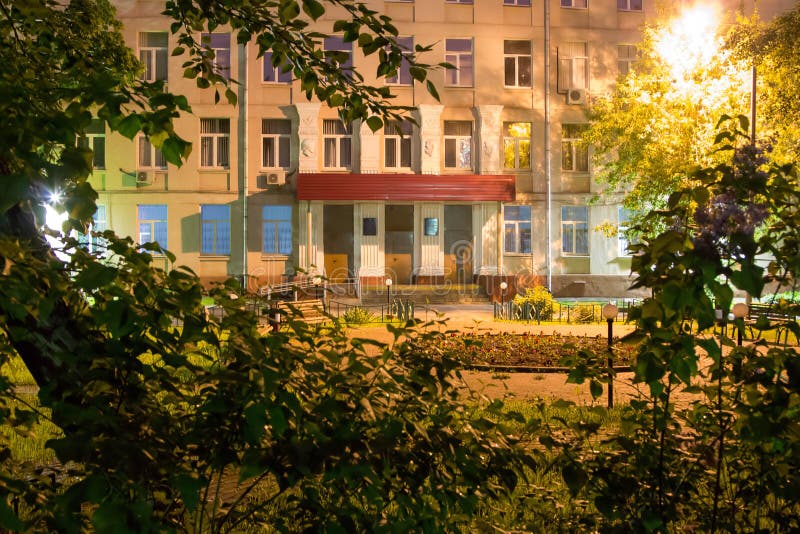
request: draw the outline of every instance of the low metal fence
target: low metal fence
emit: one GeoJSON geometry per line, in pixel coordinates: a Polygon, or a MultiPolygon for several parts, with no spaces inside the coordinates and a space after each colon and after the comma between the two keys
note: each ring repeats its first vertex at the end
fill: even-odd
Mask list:
{"type": "MultiPolygon", "coordinates": [[[[501,303],[494,302],[494,318],[499,319],[541,323],[542,321],[560,323],[575,324],[604,322],[602,310],[606,303],[563,303],[556,301],[550,303],[549,310],[544,306],[537,307],[533,303],[509,301],[501,303]]],[[[618,312],[615,322],[626,322],[631,309],[641,302],[636,299],[624,299],[616,302],[618,312]]]]}

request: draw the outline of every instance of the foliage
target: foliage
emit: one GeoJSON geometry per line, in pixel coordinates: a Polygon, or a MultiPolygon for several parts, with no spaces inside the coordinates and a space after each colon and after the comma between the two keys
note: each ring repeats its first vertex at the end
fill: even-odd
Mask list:
{"type": "Polygon", "coordinates": [[[540,320],[551,320],[553,316],[554,300],[552,295],[545,286],[538,285],[531,287],[526,287],[523,294],[516,294],[513,301],[519,305],[528,304],[534,307],[536,317],[540,320]]]}
{"type": "Polygon", "coordinates": [[[759,298],[766,283],[794,284],[799,268],[796,236],[789,231],[800,223],[797,207],[798,168],[768,163],[761,149],[749,143],[746,117],[733,121],[725,117],[717,139],[721,164],[695,170],[685,178],[687,186],[671,195],[667,209],[650,215],[668,229],[652,239],[634,246],[633,269],[636,276],[634,287],[652,287],[653,295],[631,314],[638,329],[631,338],[642,341],[634,365],[635,379],[644,389],[641,398],[625,406],[619,432],[606,439],[607,448],[599,450],[568,439],[553,439],[552,449],[561,451],[562,474],[573,495],[591,500],[603,518],[602,529],[634,531],[724,531],[759,530],[790,531],[800,528],[797,467],[800,462],[800,443],[794,430],[800,423],[795,406],[800,396],[800,354],[793,348],[768,346],[762,341],[738,348],[715,326],[715,308],[728,315],[736,288],[759,298]],[[766,269],[755,259],[770,258],[766,269]]]}
{"type": "Polygon", "coordinates": [[[571,316],[571,320],[576,323],[583,324],[597,322],[600,320],[598,306],[590,305],[583,305],[579,304],[572,309],[571,316]]]}
{"type": "MultiPolygon", "coordinates": [[[[607,347],[607,338],[600,336],[578,336],[555,334],[547,335],[541,334],[498,334],[476,335],[456,335],[436,339],[435,349],[448,357],[469,364],[511,366],[557,367],[566,359],[576,358],[580,352],[604,352],[607,347]]],[[[635,350],[634,346],[617,344],[614,348],[616,365],[624,365],[632,363],[635,350]]]]}
{"type": "Polygon", "coordinates": [[[375,314],[364,308],[358,307],[351,307],[346,311],[342,317],[345,323],[350,324],[364,324],[372,322],[376,320],[375,314]]]}

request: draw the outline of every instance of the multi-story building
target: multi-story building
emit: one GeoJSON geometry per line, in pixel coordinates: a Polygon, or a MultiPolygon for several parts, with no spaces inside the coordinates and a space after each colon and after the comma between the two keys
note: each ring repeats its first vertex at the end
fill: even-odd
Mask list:
{"type": "MultiPolygon", "coordinates": [[[[96,227],[108,227],[142,242],[157,241],[206,281],[233,276],[248,278],[249,289],[283,280],[297,269],[323,273],[334,281],[347,278],[380,284],[387,275],[397,283],[488,280],[495,284],[502,275],[535,275],[557,294],[623,296],[629,283],[630,260],[623,241],[592,230],[601,225],[625,226],[619,194],[601,195],[599,202],[588,202],[599,192],[593,180],[590,151],[579,143],[586,122],[584,108],[592,94],[604,90],[629,67],[646,18],[655,16],[655,0],[546,0],[460,0],[369,0],[365,3],[391,17],[409,48],[417,43],[434,45],[421,61],[453,63],[458,69],[431,73],[442,99],[436,101],[404,71],[388,81],[399,104],[413,106],[417,126],[408,121],[373,133],[365,124],[342,124],[335,110],[305,98],[296,79],[272,67],[270,54],[258,59],[254,45],[239,46],[229,33],[221,29],[203,37],[215,51],[218,68],[240,82],[238,107],[214,102],[213,91],[198,89],[194,81],[182,78],[181,58],[169,54],[176,44],[156,1],[116,2],[126,38],[144,64],[146,78],[166,80],[170,91],[187,96],[194,112],[175,120],[176,130],[195,147],[183,167],[170,166],[143,136],[134,142],[96,130],[87,137],[97,151],[93,183],[100,195],[96,227]]],[[[378,61],[334,35],[324,41],[325,48],[347,51],[355,67],[373,84],[378,61]]],[[[335,8],[318,23],[326,33],[339,13],[335,8]]],[[[760,11],[776,10],[793,2],[759,2],[760,11]]],[[[755,1],[727,0],[747,12],[755,1]]]]}

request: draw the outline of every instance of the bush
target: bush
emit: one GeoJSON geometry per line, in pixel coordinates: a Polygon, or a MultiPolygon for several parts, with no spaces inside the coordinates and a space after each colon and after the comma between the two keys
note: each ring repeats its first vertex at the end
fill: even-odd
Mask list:
{"type": "Polygon", "coordinates": [[[519,305],[530,304],[534,309],[533,316],[539,320],[551,320],[553,316],[554,300],[552,295],[545,286],[535,286],[531,288],[526,288],[524,294],[515,296],[514,299],[515,304],[519,305]]]}
{"type": "Polygon", "coordinates": [[[592,305],[577,305],[573,310],[571,314],[571,322],[583,324],[598,322],[600,318],[595,316],[596,307],[592,305]]]}
{"type": "Polygon", "coordinates": [[[363,308],[357,307],[353,307],[348,309],[342,317],[345,322],[349,324],[364,324],[376,321],[376,317],[374,314],[363,308]]]}

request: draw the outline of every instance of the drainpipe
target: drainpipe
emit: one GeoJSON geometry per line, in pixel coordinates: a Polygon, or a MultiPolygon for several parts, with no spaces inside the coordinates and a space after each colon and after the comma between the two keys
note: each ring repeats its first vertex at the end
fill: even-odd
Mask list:
{"type": "Polygon", "coordinates": [[[249,286],[248,279],[248,180],[248,128],[247,79],[248,51],[246,45],[239,45],[240,54],[244,57],[244,61],[239,61],[239,78],[241,82],[238,101],[239,113],[239,124],[238,133],[240,140],[239,167],[242,180],[242,266],[242,280],[243,288],[246,292],[249,286]]]}
{"type": "Polygon", "coordinates": [[[310,199],[307,202],[306,224],[307,230],[307,264],[306,269],[307,273],[310,273],[313,263],[314,263],[312,253],[312,213],[310,203],[310,199]]]}
{"type": "Polygon", "coordinates": [[[546,187],[546,255],[547,289],[552,292],[552,187],[551,164],[550,117],[550,87],[549,83],[550,61],[550,23],[549,0],[544,0],[544,84],[544,148],[545,152],[544,156],[546,187]]]}

